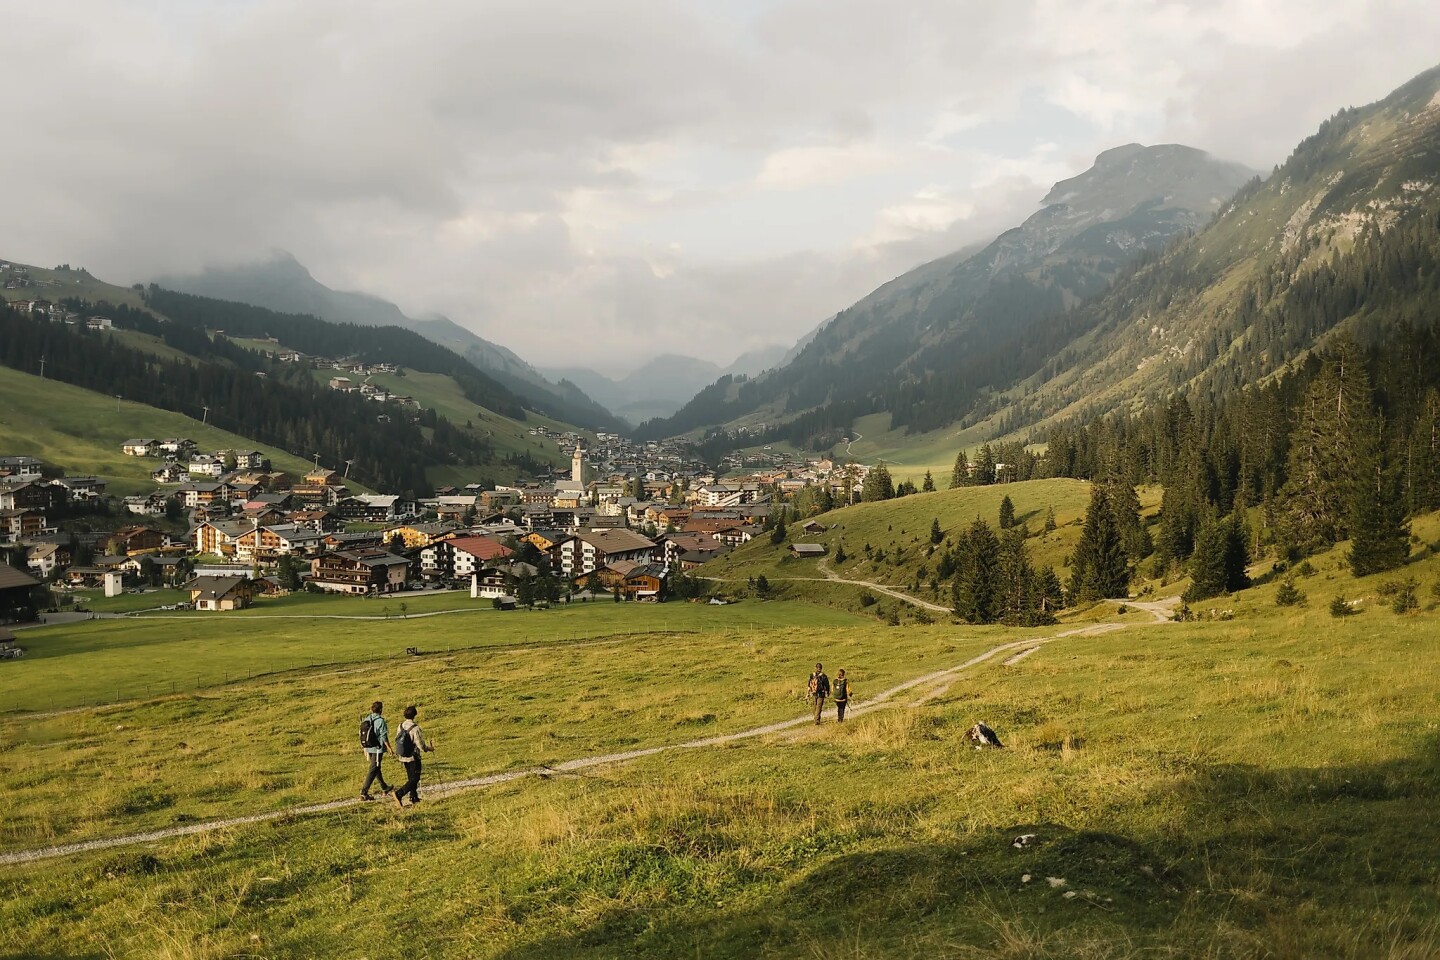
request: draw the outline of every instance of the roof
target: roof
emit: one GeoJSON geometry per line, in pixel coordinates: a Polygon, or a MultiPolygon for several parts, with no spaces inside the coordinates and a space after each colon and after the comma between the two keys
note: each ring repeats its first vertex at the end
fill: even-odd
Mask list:
{"type": "Polygon", "coordinates": [[[231,593],[241,584],[246,582],[248,578],[237,576],[197,576],[191,584],[190,589],[193,598],[199,600],[221,600],[231,593]]]}
{"type": "Polygon", "coordinates": [[[617,528],[586,532],[578,535],[578,539],[597,547],[607,553],[619,553],[653,549],[657,546],[654,541],[628,530],[617,528]]]}
{"type": "Polygon", "coordinates": [[[154,444],[160,442],[153,438],[133,438],[125,441],[121,446],[140,446],[154,444]]]}
{"type": "Polygon", "coordinates": [[[392,554],[387,551],[375,549],[359,549],[361,550],[336,551],[334,555],[370,566],[382,566],[409,565],[410,559],[392,554]]]}
{"type": "Polygon", "coordinates": [[[0,589],[28,588],[38,586],[40,582],[28,574],[6,564],[0,563],[0,589]]]}
{"type": "Polygon", "coordinates": [[[826,553],[826,548],[823,544],[807,543],[795,543],[790,546],[793,553],[805,555],[822,555],[826,553]]]}
{"type": "Polygon", "coordinates": [[[467,553],[483,561],[506,557],[511,554],[511,550],[492,538],[483,536],[473,536],[471,537],[458,537],[445,541],[455,550],[467,553]]]}

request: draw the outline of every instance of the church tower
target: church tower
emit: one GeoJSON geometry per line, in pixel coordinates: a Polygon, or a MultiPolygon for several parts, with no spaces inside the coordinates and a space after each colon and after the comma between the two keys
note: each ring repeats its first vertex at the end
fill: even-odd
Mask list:
{"type": "Polygon", "coordinates": [[[584,462],[584,451],[582,447],[577,445],[574,450],[572,458],[572,482],[579,484],[583,484],[584,462]]]}

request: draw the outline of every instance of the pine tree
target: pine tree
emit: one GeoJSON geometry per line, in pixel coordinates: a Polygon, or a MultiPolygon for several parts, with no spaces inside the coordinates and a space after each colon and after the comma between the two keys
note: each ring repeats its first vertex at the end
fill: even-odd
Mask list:
{"type": "Polygon", "coordinates": [[[1408,559],[1410,529],[1405,517],[1404,504],[1397,473],[1385,467],[1376,430],[1361,441],[1356,474],[1350,484],[1347,513],[1351,544],[1348,559],[1353,574],[1358,577],[1397,568],[1408,559]]]}
{"type": "Polygon", "coordinates": [[[922,482],[921,492],[933,492],[937,489],[931,471],[927,469],[922,482]]]}
{"type": "Polygon", "coordinates": [[[971,484],[971,476],[966,452],[963,448],[958,451],[952,472],[950,490],[971,484]]]}
{"type": "Polygon", "coordinates": [[[777,545],[782,543],[786,540],[787,532],[785,522],[783,516],[777,519],[771,533],[770,539],[771,543],[777,545]]]}
{"type": "Polygon", "coordinates": [[[1056,520],[1052,504],[1047,509],[1044,520],[1044,530],[1045,534],[1053,533],[1057,528],[1056,520]]]}
{"type": "Polygon", "coordinates": [[[1112,515],[1103,488],[1098,484],[1092,486],[1091,498],[1079,541],[1073,555],[1070,594],[1081,600],[1094,600],[1113,597],[1125,597],[1128,593],[1130,574],[1119,528],[1112,515]]]}
{"type": "Polygon", "coordinates": [[[998,562],[1000,545],[993,531],[983,520],[977,518],[968,530],[961,533],[957,541],[955,552],[956,575],[951,592],[955,614],[968,623],[993,623],[996,616],[998,562]]]}
{"type": "Polygon", "coordinates": [[[862,485],[862,497],[865,502],[874,502],[893,499],[895,492],[892,478],[883,460],[867,473],[862,485]]]}
{"type": "Polygon", "coordinates": [[[984,443],[977,455],[974,472],[974,484],[979,485],[990,485],[996,482],[996,462],[993,451],[989,443],[984,443]]]}
{"type": "Polygon", "coordinates": [[[996,578],[996,593],[995,614],[998,621],[1012,625],[1034,624],[1038,603],[1035,597],[1034,573],[1026,553],[1023,532],[1013,529],[1005,532],[1000,539],[996,578]]]}
{"type": "Polygon", "coordinates": [[[1007,494],[1000,503],[998,519],[999,527],[1002,531],[1008,530],[1015,525],[1015,508],[1013,502],[1007,494]]]}
{"type": "Polygon", "coordinates": [[[930,542],[937,545],[943,541],[944,537],[944,532],[939,523],[938,516],[932,520],[932,525],[930,529],[930,542]]]}
{"type": "Polygon", "coordinates": [[[1187,601],[1197,601],[1243,589],[1251,584],[1245,568],[1249,562],[1247,536],[1237,511],[1222,519],[1212,520],[1202,525],[1190,562],[1192,583],[1183,598],[1187,601]]]}

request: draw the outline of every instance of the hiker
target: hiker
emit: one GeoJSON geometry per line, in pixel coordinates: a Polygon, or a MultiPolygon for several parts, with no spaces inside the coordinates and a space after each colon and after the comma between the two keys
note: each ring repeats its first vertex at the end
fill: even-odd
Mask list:
{"type": "Polygon", "coordinates": [[[823,670],[823,665],[817,662],[814,671],[808,680],[808,689],[814,704],[814,721],[816,725],[820,725],[824,703],[830,692],[830,680],[823,670]]]}
{"type": "Polygon", "coordinates": [[[838,671],[833,686],[833,699],[837,709],[837,722],[844,722],[850,694],[846,672],[843,668],[838,671]]]}
{"type": "Polygon", "coordinates": [[[403,713],[405,719],[396,737],[396,756],[405,766],[407,777],[406,783],[394,792],[396,804],[403,809],[403,799],[408,792],[412,805],[421,801],[417,793],[422,771],[421,752],[432,752],[433,747],[424,740],[422,732],[416,720],[418,709],[412,705],[406,707],[403,713]]]}
{"type": "Polygon", "coordinates": [[[361,800],[368,801],[373,799],[369,792],[372,783],[378,780],[381,790],[388,793],[391,789],[385,781],[381,767],[384,754],[391,749],[389,738],[388,726],[382,715],[384,704],[380,701],[375,701],[371,706],[371,712],[361,720],[360,735],[363,751],[366,757],[367,771],[360,795],[361,800]]]}

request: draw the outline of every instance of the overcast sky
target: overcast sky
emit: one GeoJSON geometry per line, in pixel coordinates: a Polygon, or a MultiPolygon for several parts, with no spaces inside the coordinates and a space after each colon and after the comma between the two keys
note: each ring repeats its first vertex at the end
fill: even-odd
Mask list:
{"type": "Polygon", "coordinates": [[[379,2],[371,0],[58,0],[13,11],[0,73],[5,105],[3,257],[48,265],[67,261],[124,284],[288,249],[329,286],[384,295],[412,314],[437,310],[544,367],[585,362],[614,373],[669,350],[727,362],[746,348],[795,339],[884,281],[927,259],[989,236],[1027,216],[1052,182],[1084,170],[1099,151],[1124,142],[1181,142],[1267,170],[1337,108],[1373,101],[1440,59],[1440,5],[1431,0],[1134,2],[1093,0],[570,0],[379,2]]]}

